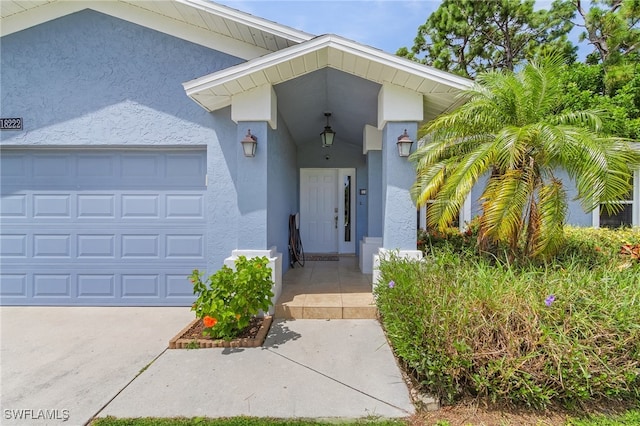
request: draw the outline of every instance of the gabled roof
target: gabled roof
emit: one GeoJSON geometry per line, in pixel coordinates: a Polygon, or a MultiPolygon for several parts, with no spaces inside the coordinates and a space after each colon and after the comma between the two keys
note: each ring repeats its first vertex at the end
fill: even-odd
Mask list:
{"type": "Polygon", "coordinates": [[[0,37],[85,9],[90,9],[188,40],[245,59],[250,59],[289,47],[313,38],[312,35],[224,6],[205,0],[109,0],[105,1],[87,0],[0,0],[0,37]]]}
{"type": "Polygon", "coordinates": [[[427,96],[425,118],[430,119],[465,101],[454,97],[455,93],[472,85],[470,80],[390,54],[380,50],[351,41],[335,35],[324,35],[302,43],[196,79],[183,84],[187,95],[207,110],[214,111],[230,105],[232,96],[266,84],[275,85],[325,67],[333,68],[381,84],[389,83],[412,90],[427,96]]]}

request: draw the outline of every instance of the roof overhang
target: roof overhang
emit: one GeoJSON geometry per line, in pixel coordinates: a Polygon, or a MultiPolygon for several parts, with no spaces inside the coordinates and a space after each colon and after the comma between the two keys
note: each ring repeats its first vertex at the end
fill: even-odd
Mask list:
{"type": "Polygon", "coordinates": [[[312,39],[312,35],[224,6],[205,0],[53,0],[1,0],[0,5],[0,36],[8,35],[48,21],[86,9],[90,9],[187,40],[246,60],[258,57],[312,39]]]}
{"type": "Polygon", "coordinates": [[[199,78],[183,84],[186,94],[208,111],[214,111],[229,106],[234,96],[264,85],[276,85],[322,68],[329,67],[381,84],[390,84],[402,87],[419,93],[426,97],[424,116],[428,120],[465,102],[455,94],[471,86],[471,80],[442,71],[333,35],[323,35],[302,43],[199,78]]]}

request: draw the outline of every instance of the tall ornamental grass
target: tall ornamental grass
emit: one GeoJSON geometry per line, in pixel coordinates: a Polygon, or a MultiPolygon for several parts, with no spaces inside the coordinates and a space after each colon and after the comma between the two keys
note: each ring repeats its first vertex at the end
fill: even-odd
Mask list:
{"type": "Polygon", "coordinates": [[[619,253],[621,244],[640,244],[640,233],[636,230],[621,231],[568,229],[566,245],[555,262],[514,264],[477,254],[473,246],[473,239],[458,235],[422,236],[427,256],[421,262],[391,257],[381,263],[381,279],[375,291],[382,321],[395,352],[408,371],[425,391],[439,396],[443,402],[452,402],[464,396],[483,397],[496,401],[544,407],[552,402],[574,407],[596,400],[621,400],[640,403],[640,262],[619,253]]]}

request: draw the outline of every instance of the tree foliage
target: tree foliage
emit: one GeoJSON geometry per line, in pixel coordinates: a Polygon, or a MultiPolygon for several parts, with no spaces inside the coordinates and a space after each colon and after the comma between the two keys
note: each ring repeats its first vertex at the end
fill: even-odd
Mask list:
{"type": "Polygon", "coordinates": [[[590,109],[601,111],[604,118],[602,125],[602,133],[633,139],[640,140],[640,69],[635,72],[630,79],[618,81],[618,85],[612,85],[606,90],[607,83],[611,84],[611,79],[607,79],[603,64],[590,65],[580,63],[576,63],[565,69],[561,77],[562,84],[564,88],[561,98],[562,106],[565,111],[590,109]]]}
{"type": "Polygon", "coordinates": [[[640,0],[592,0],[589,8],[585,7],[584,0],[571,0],[577,12],[582,18],[584,23],[580,25],[585,30],[580,37],[580,41],[588,40],[589,44],[594,45],[596,57],[590,57],[590,62],[601,62],[605,67],[618,65],[629,60],[637,63],[640,50],[640,0]]]}
{"type": "Polygon", "coordinates": [[[550,10],[534,10],[534,0],[444,0],[436,11],[419,28],[413,46],[410,50],[405,47],[398,50],[398,55],[410,58],[432,66],[464,76],[472,77],[483,71],[499,69],[513,70],[517,65],[541,50],[549,50],[562,51],[569,60],[575,59],[575,48],[566,37],[572,26],[569,19],[575,11],[566,3],[560,2],[550,10]]]}
{"type": "MultiPolygon", "coordinates": [[[[416,164],[418,177],[410,192],[419,205],[432,200],[427,218],[428,225],[442,229],[450,224],[475,185],[487,175],[487,184],[481,197],[482,207],[479,235],[481,246],[489,247],[497,243],[506,243],[514,254],[518,253],[526,257],[543,257],[554,254],[562,243],[563,227],[567,208],[566,193],[563,182],[557,177],[558,170],[563,169],[576,184],[577,194],[585,211],[591,211],[602,203],[622,199],[631,190],[630,179],[633,168],[640,166],[640,154],[632,149],[626,140],[601,134],[603,118],[601,112],[592,110],[562,110],[562,95],[564,88],[562,79],[563,59],[560,54],[526,64],[518,73],[493,71],[479,74],[473,87],[462,94],[470,100],[455,111],[441,116],[427,126],[427,141],[410,157],[416,164]]],[[[603,207],[613,210],[620,205],[609,203],[603,207]]]]}

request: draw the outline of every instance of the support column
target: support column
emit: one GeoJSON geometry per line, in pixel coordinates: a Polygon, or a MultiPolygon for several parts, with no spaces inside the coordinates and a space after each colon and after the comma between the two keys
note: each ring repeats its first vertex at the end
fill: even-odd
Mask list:
{"type": "Polygon", "coordinates": [[[399,137],[406,129],[412,140],[416,141],[417,129],[417,122],[388,122],[383,130],[382,163],[383,220],[383,247],[392,250],[416,250],[416,238],[417,222],[416,207],[411,199],[409,191],[415,180],[415,171],[413,166],[406,157],[399,157],[396,143],[399,137]]]}
{"type": "Polygon", "coordinates": [[[234,268],[238,256],[244,256],[248,258],[265,256],[269,259],[268,266],[272,271],[272,279],[274,283],[272,290],[274,294],[268,314],[273,315],[276,303],[282,292],[282,254],[277,252],[277,247],[268,247],[268,164],[269,126],[274,130],[277,126],[277,100],[272,86],[265,85],[232,97],[232,120],[237,123],[236,143],[237,147],[236,189],[239,215],[237,221],[237,249],[233,251],[231,256],[225,259],[225,265],[234,268]],[[245,157],[240,141],[244,139],[249,129],[257,139],[257,147],[254,157],[245,157]]]}
{"type": "Polygon", "coordinates": [[[368,184],[368,199],[367,197],[368,207],[367,236],[372,237],[382,237],[382,223],[383,219],[382,212],[382,151],[377,150],[367,152],[368,184]]]}
{"type": "Polygon", "coordinates": [[[368,214],[367,227],[367,234],[360,243],[360,258],[359,266],[362,273],[369,274],[373,273],[373,257],[382,246],[382,224],[383,220],[382,211],[382,152],[379,150],[372,150],[367,152],[368,184],[367,209],[368,214]]]}
{"type": "Polygon", "coordinates": [[[237,177],[236,181],[239,213],[238,226],[237,247],[252,250],[268,250],[267,243],[267,174],[268,158],[267,154],[268,140],[267,122],[239,122],[237,128],[236,142],[237,146],[237,177]],[[245,157],[240,142],[246,136],[248,129],[257,139],[257,149],[254,157],[245,157]]]}
{"type": "Polygon", "coordinates": [[[406,157],[399,157],[397,145],[398,136],[402,135],[406,129],[411,139],[415,142],[417,134],[417,122],[387,122],[383,130],[382,163],[383,224],[383,246],[379,250],[373,261],[373,287],[377,285],[380,279],[379,265],[381,260],[387,258],[391,252],[399,256],[414,259],[422,259],[422,252],[417,247],[417,222],[416,207],[410,196],[410,188],[415,180],[415,171],[413,166],[406,157]]]}
{"type": "Polygon", "coordinates": [[[373,270],[373,258],[382,245],[382,136],[382,132],[373,126],[365,125],[363,131],[363,153],[367,158],[367,168],[368,172],[367,181],[367,231],[366,235],[360,242],[360,251],[359,266],[362,273],[371,274],[373,270]]]}

